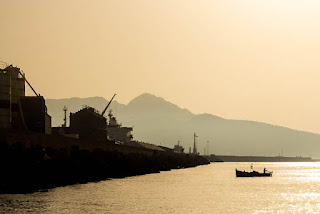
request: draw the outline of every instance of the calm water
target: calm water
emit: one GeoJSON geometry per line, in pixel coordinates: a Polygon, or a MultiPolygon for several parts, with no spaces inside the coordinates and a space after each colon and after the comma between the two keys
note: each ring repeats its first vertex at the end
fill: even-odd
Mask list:
{"type": "Polygon", "coordinates": [[[249,170],[250,163],[216,163],[205,166],[200,166],[195,168],[176,170],[141,176],[71,186],[57,188],[45,193],[38,193],[23,195],[0,195],[0,212],[13,212],[22,213],[26,212],[47,213],[174,213],[302,213],[320,213],[320,163],[255,163],[255,169],[261,171],[264,167],[275,172],[272,178],[235,178],[235,168],[249,170]]]}

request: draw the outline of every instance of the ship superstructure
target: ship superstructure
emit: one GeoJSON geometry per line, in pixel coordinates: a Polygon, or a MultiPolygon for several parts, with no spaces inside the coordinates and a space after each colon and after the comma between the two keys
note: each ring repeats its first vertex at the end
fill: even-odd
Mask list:
{"type": "Polygon", "coordinates": [[[109,119],[109,124],[108,122],[107,129],[108,137],[110,140],[114,140],[116,142],[128,143],[132,141],[133,137],[131,133],[133,129],[132,127],[122,127],[122,125],[120,124],[118,124],[116,117],[113,116],[112,110],[110,110],[108,115],[109,119]]]}
{"type": "Polygon", "coordinates": [[[174,144],[174,148],[173,151],[177,153],[184,153],[184,148],[180,143],[180,141],[178,141],[178,142],[175,146],[174,144]]]}

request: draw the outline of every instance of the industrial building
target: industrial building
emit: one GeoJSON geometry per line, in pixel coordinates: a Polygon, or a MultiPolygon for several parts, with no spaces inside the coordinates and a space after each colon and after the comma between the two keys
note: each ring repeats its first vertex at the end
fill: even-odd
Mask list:
{"type": "Polygon", "coordinates": [[[19,103],[20,97],[25,97],[25,82],[23,77],[20,72],[20,69],[12,66],[8,66],[5,68],[0,70],[0,128],[20,128],[21,126],[20,120],[21,120],[20,116],[20,112],[19,103]]]}
{"type": "Polygon", "coordinates": [[[20,98],[21,106],[24,118],[24,121],[27,128],[31,131],[49,134],[51,134],[51,118],[47,113],[47,109],[45,103],[45,99],[41,96],[26,96],[20,98]]]}
{"type": "Polygon", "coordinates": [[[116,94],[115,94],[101,113],[93,107],[85,106],[80,110],[74,113],[70,113],[70,126],[68,127],[66,126],[67,114],[67,107],[62,108],[65,113],[64,124],[60,127],[53,127],[53,135],[62,135],[68,137],[84,139],[91,139],[103,141],[111,141],[123,144],[131,142],[133,138],[131,132],[133,127],[123,127],[118,123],[116,119],[113,115],[111,109],[108,115],[109,119],[109,123],[107,123],[107,120],[104,116],[107,110],[116,94]]]}
{"type": "Polygon", "coordinates": [[[51,133],[51,117],[47,114],[47,110],[44,98],[36,93],[27,80],[26,81],[25,75],[20,69],[20,68],[10,65],[3,68],[5,69],[0,69],[0,128],[5,128],[20,129],[49,134],[51,133]],[[37,96],[25,96],[25,82],[29,85],[36,95],[37,96]]]}
{"type": "Polygon", "coordinates": [[[107,123],[107,119],[99,112],[95,109],[86,105],[85,107],[75,113],[70,113],[70,127],[62,127],[58,130],[55,128],[55,133],[61,134],[61,132],[65,133],[70,135],[71,133],[78,134],[79,138],[84,139],[91,139],[107,141],[108,140],[116,142],[126,143],[131,142],[133,138],[131,132],[133,127],[123,127],[117,122],[116,118],[112,114],[111,110],[108,115],[109,117],[109,123],[107,123]]]}
{"type": "Polygon", "coordinates": [[[69,128],[79,135],[79,138],[84,139],[90,139],[101,140],[106,141],[107,139],[107,123],[106,118],[101,115],[97,110],[91,107],[87,106],[84,107],[84,108],[75,113],[70,113],[70,126],[69,128]]]}

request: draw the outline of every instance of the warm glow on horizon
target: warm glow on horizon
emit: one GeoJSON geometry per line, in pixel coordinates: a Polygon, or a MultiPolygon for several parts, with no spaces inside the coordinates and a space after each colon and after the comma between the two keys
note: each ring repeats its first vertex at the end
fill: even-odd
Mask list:
{"type": "Polygon", "coordinates": [[[138,95],[147,92],[163,98],[195,113],[209,113],[231,119],[244,119],[264,122],[312,132],[320,133],[320,83],[320,65],[319,61],[320,49],[320,2],[315,0],[273,0],[239,1],[235,0],[165,1],[106,1],[102,0],[44,1],[40,0],[22,1],[12,1],[0,0],[0,22],[1,26],[0,43],[0,60],[20,67],[38,92],[47,98],[56,98],[102,96],[108,99],[116,92],[118,101],[125,104],[138,95]]]}

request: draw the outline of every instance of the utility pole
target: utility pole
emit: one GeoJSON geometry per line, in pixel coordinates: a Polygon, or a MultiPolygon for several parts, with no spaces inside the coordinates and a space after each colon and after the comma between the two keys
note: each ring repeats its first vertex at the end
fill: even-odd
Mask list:
{"type": "Polygon", "coordinates": [[[194,131],[194,143],[193,154],[197,154],[196,141],[197,136],[198,137],[194,131]]]}
{"type": "Polygon", "coordinates": [[[67,110],[68,110],[66,106],[65,105],[63,109],[64,113],[64,125],[63,123],[62,127],[67,127],[67,110]]]}

